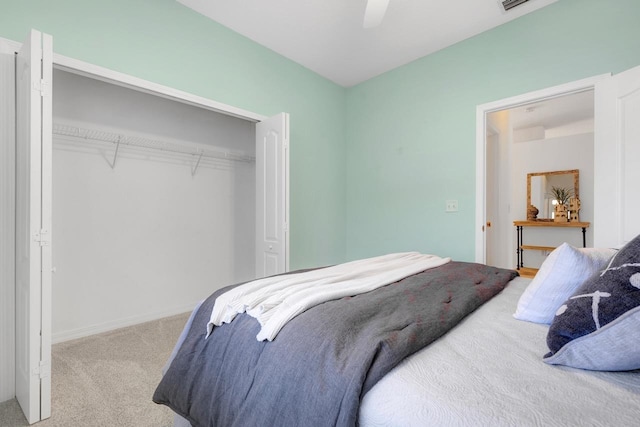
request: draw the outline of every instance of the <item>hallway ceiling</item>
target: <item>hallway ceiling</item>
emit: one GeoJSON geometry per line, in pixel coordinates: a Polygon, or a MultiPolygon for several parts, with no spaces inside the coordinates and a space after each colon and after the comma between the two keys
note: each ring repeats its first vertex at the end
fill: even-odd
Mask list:
{"type": "Polygon", "coordinates": [[[510,110],[510,118],[513,129],[518,130],[535,127],[541,127],[547,129],[556,128],[594,119],[594,92],[590,90],[529,104],[515,108],[510,110]]]}
{"type": "Polygon", "coordinates": [[[366,0],[178,0],[179,2],[240,34],[292,60],[342,86],[349,87],[432,53],[553,3],[558,0],[531,0],[504,13],[500,0],[391,0],[381,24],[372,28],[364,29],[363,22],[366,0]]]}

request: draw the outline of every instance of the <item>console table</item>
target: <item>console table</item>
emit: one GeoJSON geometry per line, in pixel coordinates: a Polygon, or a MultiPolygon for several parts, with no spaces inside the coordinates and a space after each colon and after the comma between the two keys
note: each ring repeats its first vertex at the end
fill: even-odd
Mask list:
{"type": "Polygon", "coordinates": [[[525,267],[524,268],[523,255],[524,250],[542,250],[551,251],[556,248],[552,246],[525,245],[523,239],[523,227],[549,227],[572,228],[582,228],[583,247],[586,247],[586,229],[590,226],[590,222],[565,222],[543,221],[526,221],[514,221],[517,231],[517,246],[516,250],[517,254],[517,269],[522,277],[534,277],[538,270],[537,268],[525,267]]]}

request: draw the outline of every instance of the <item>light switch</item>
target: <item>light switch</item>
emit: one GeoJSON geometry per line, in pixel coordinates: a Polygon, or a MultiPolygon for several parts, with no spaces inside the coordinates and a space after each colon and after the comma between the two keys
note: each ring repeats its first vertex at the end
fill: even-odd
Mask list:
{"type": "Polygon", "coordinates": [[[446,207],[445,211],[448,212],[457,212],[458,210],[458,201],[456,200],[447,200],[446,203],[446,207]]]}

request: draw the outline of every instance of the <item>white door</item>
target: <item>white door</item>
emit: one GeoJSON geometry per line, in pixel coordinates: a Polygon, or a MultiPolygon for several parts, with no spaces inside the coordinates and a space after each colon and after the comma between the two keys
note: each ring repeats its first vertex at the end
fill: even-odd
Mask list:
{"type": "Polygon", "coordinates": [[[33,423],[49,417],[51,412],[51,379],[50,375],[51,357],[51,196],[52,138],[51,131],[52,109],[51,94],[52,72],[52,40],[51,36],[32,30],[17,56],[16,63],[16,215],[16,396],[29,423],[33,423]]]}
{"type": "Polygon", "coordinates": [[[596,102],[595,106],[596,126],[595,142],[594,189],[595,196],[594,207],[594,245],[602,247],[619,245],[629,241],[640,233],[640,199],[637,192],[637,185],[640,180],[640,169],[637,164],[640,157],[640,67],[636,67],[606,79],[596,86],[596,102]]]}
{"type": "Polygon", "coordinates": [[[281,113],[275,116],[258,123],[256,127],[256,240],[256,277],[263,277],[285,272],[289,270],[289,227],[288,223],[289,203],[289,114],[281,113]]]}

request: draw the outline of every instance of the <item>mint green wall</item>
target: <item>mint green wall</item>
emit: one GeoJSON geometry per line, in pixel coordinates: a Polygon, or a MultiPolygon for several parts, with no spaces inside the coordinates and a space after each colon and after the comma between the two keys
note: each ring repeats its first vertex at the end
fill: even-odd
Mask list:
{"type": "Polygon", "coordinates": [[[22,42],[31,27],[54,36],[54,51],[58,53],[268,116],[284,111],[291,114],[291,267],[295,268],[333,263],[343,260],[345,248],[345,204],[344,121],[345,89],[196,13],[172,0],[68,0],[12,1],[2,0],[0,4],[0,37],[22,42]]]}
{"type": "Polygon", "coordinates": [[[450,256],[458,260],[473,261],[475,236],[475,114],[477,105],[584,78],[610,72],[616,73],[640,64],[640,0],[561,0],[554,4],[497,28],[396,69],[348,90],[346,144],[347,182],[347,260],[386,252],[413,250],[450,256]],[[447,199],[458,199],[459,213],[444,213],[447,199]]]}
{"type": "Polygon", "coordinates": [[[32,27],[53,35],[56,52],[268,116],[285,110],[291,114],[291,268],[333,263],[393,251],[418,250],[472,261],[474,257],[475,180],[475,113],[476,105],[607,72],[618,72],[640,64],[640,1],[561,0],[550,6],[349,89],[345,89],[170,0],[56,0],[1,1],[0,37],[21,41],[32,27]],[[452,214],[443,212],[446,199],[458,199],[460,212],[452,214]]]}

